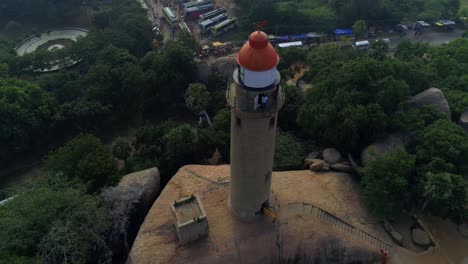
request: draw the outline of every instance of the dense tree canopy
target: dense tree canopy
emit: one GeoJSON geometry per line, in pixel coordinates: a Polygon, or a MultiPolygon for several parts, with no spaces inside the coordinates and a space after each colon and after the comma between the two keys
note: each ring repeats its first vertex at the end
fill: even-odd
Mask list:
{"type": "Polygon", "coordinates": [[[276,140],[273,170],[297,170],[303,168],[303,158],[305,154],[304,146],[296,137],[289,133],[279,132],[277,135],[276,140]]]}
{"type": "Polygon", "coordinates": [[[202,111],[205,110],[208,105],[209,99],[209,93],[205,85],[204,85],[200,83],[191,83],[185,92],[185,97],[184,95],[186,107],[194,113],[197,114],[202,111]]]}
{"type": "Polygon", "coordinates": [[[52,96],[33,83],[14,79],[0,79],[0,115],[1,119],[0,130],[0,165],[13,155],[27,151],[35,141],[40,139],[40,136],[46,133],[54,110],[55,104],[52,96]]]}
{"type": "Polygon", "coordinates": [[[23,1],[9,0],[3,0],[0,9],[0,17],[14,20],[19,19],[26,17],[33,17],[39,19],[44,19],[53,20],[57,18],[61,18],[62,19],[72,17],[78,15],[80,10],[80,7],[83,1],[81,0],[27,0],[23,1]]]}
{"type": "Polygon", "coordinates": [[[47,169],[51,172],[60,173],[72,180],[85,184],[89,192],[96,192],[106,185],[115,183],[117,179],[116,170],[116,165],[111,155],[104,148],[100,140],[94,136],[87,134],[83,134],[73,139],[57,150],[50,153],[46,161],[47,169]]]}
{"type": "Polygon", "coordinates": [[[363,177],[362,182],[364,188],[363,193],[364,202],[368,207],[370,211],[380,217],[387,217],[398,216],[404,207],[405,199],[409,190],[409,180],[415,168],[415,156],[409,154],[402,148],[400,147],[385,155],[378,156],[372,160],[362,169],[361,173],[363,177]]]}
{"type": "Polygon", "coordinates": [[[463,221],[464,213],[466,211],[465,207],[468,201],[467,193],[465,189],[467,188],[464,178],[461,176],[448,173],[436,173],[438,174],[428,173],[425,177],[425,179],[422,185],[423,193],[424,205],[430,213],[444,217],[449,217],[457,222],[463,221]]]}
{"type": "Polygon", "coordinates": [[[3,239],[0,245],[0,262],[7,260],[11,263],[35,263],[39,262],[56,263],[63,263],[66,256],[69,263],[96,263],[109,257],[110,252],[105,242],[106,234],[109,228],[108,213],[102,206],[99,198],[86,194],[80,187],[72,187],[58,177],[54,177],[49,181],[38,184],[19,194],[12,200],[0,207],[0,235],[3,239]],[[93,259],[93,256],[103,256],[104,259],[93,259]]]}
{"type": "Polygon", "coordinates": [[[433,172],[431,173],[447,172],[464,175],[468,175],[468,135],[462,128],[448,120],[440,120],[424,129],[422,135],[419,139],[419,144],[417,148],[418,162],[420,165],[423,172],[433,172]]]}
{"type": "Polygon", "coordinates": [[[395,70],[398,66],[395,62],[389,61],[379,62],[370,58],[361,58],[345,64],[341,67],[329,67],[322,70],[315,78],[314,88],[307,93],[305,102],[299,111],[298,122],[307,132],[316,137],[325,145],[330,144],[348,151],[357,150],[381,136],[390,129],[394,111],[396,111],[399,104],[409,97],[409,88],[407,83],[402,80],[395,79],[395,70]]]}

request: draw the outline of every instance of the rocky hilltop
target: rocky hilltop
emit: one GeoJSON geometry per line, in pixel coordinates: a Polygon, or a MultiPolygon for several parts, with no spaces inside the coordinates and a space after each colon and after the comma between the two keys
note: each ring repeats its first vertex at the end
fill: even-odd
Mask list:
{"type": "Polygon", "coordinates": [[[378,253],[380,249],[392,250],[390,239],[377,220],[367,213],[362,204],[359,195],[359,186],[351,174],[341,173],[303,171],[273,172],[272,181],[271,209],[277,218],[274,222],[266,215],[262,215],[260,220],[250,223],[239,222],[228,210],[229,184],[229,165],[213,166],[187,165],[181,168],[168,184],[150,210],[138,234],[126,263],[274,263],[279,260],[290,261],[313,262],[319,260],[325,263],[335,260],[346,262],[372,263],[378,259],[378,253]],[[170,207],[172,202],[196,192],[200,196],[207,215],[209,226],[208,236],[182,246],[178,240],[170,207]]]}

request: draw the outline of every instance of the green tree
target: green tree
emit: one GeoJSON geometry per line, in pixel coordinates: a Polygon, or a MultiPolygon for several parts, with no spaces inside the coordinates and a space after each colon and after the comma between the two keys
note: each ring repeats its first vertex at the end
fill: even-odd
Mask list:
{"type": "Polygon", "coordinates": [[[405,101],[409,96],[409,88],[405,81],[399,80],[393,69],[398,68],[398,62],[389,60],[379,61],[366,57],[362,57],[346,63],[342,66],[338,67],[334,64],[320,71],[314,79],[314,87],[307,92],[304,104],[301,107],[297,119],[304,132],[326,145],[340,146],[345,151],[357,152],[384,134],[390,131],[393,112],[397,110],[400,103],[405,101]]]}
{"type": "Polygon", "coordinates": [[[147,114],[160,115],[161,111],[182,107],[184,102],[184,92],[191,82],[195,79],[196,73],[196,65],[194,61],[193,53],[185,47],[177,43],[168,43],[164,49],[159,53],[150,52],[142,59],[142,65],[144,72],[143,78],[145,85],[145,111],[147,114]]]}
{"type": "Polygon", "coordinates": [[[0,207],[0,235],[3,240],[0,244],[0,256],[7,256],[11,259],[17,259],[18,263],[35,263],[39,262],[56,263],[62,263],[65,256],[73,258],[73,263],[88,263],[105,257],[109,251],[104,242],[109,225],[107,211],[102,206],[98,197],[88,195],[78,186],[72,187],[59,176],[53,176],[21,192],[13,199],[0,207]]]}
{"type": "Polygon", "coordinates": [[[144,56],[147,52],[151,50],[151,45],[153,37],[152,26],[146,15],[145,11],[141,7],[139,3],[131,0],[114,0],[112,2],[110,10],[105,10],[103,14],[98,14],[94,20],[94,27],[88,36],[97,44],[96,46],[101,48],[111,44],[116,47],[126,49],[132,54],[138,57],[144,56]]]}
{"type": "Polygon", "coordinates": [[[464,92],[455,90],[444,90],[444,95],[446,98],[449,104],[450,109],[452,114],[452,120],[457,121],[458,121],[462,113],[467,109],[468,109],[468,92],[464,92]]]}
{"type": "Polygon", "coordinates": [[[178,42],[182,45],[188,48],[193,52],[197,52],[200,47],[200,46],[194,37],[189,33],[185,31],[181,31],[177,36],[178,42]]]}
{"type": "Polygon", "coordinates": [[[444,217],[448,217],[458,223],[462,222],[466,210],[465,207],[468,201],[466,190],[466,184],[462,176],[448,173],[438,173],[436,174],[428,173],[422,183],[423,187],[423,192],[422,196],[424,200],[422,211],[427,207],[428,211],[433,214],[444,217]]]}
{"type": "Polygon", "coordinates": [[[274,159],[274,163],[273,170],[296,170],[303,169],[303,160],[305,153],[304,147],[298,139],[291,134],[282,132],[277,133],[274,159]]]}
{"type": "Polygon", "coordinates": [[[180,165],[182,165],[189,161],[193,161],[196,154],[198,154],[197,150],[199,146],[200,138],[199,132],[197,128],[192,126],[188,124],[183,124],[171,129],[165,134],[163,138],[165,145],[166,149],[165,153],[167,157],[175,162],[180,165]]]}
{"type": "Polygon", "coordinates": [[[372,48],[369,53],[369,56],[376,59],[381,61],[385,58],[386,58],[389,48],[388,44],[386,43],[381,39],[379,39],[372,44],[372,48]]]}
{"type": "Polygon", "coordinates": [[[52,96],[38,87],[37,85],[30,82],[14,79],[0,79],[0,114],[1,118],[0,129],[0,163],[10,160],[17,154],[26,151],[38,140],[47,133],[55,103],[52,96]]]}
{"type": "Polygon", "coordinates": [[[218,148],[225,160],[229,160],[230,150],[230,137],[231,115],[231,109],[225,108],[217,112],[212,121],[212,125],[209,129],[209,135],[210,135],[209,139],[210,145],[214,148],[218,148]]]}
{"type": "Polygon", "coordinates": [[[210,94],[210,98],[209,103],[207,107],[207,111],[212,115],[214,115],[226,107],[227,103],[226,102],[226,89],[227,81],[222,75],[218,74],[212,74],[209,78],[206,86],[210,94]]]}
{"type": "Polygon", "coordinates": [[[441,173],[445,172],[462,175],[468,175],[468,135],[462,128],[448,120],[438,120],[423,130],[422,134],[419,138],[419,143],[416,149],[418,160],[418,166],[422,175],[428,172],[437,173],[441,173]]]}
{"type": "Polygon", "coordinates": [[[114,141],[112,147],[112,152],[115,157],[119,159],[124,161],[126,165],[128,159],[131,155],[131,149],[127,139],[120,137],[115,140],[114,141]]]}
{"type": "Polygon", "coordinates": [[[367,31],[367,25],[365,21],[363,20],[358,20],[352,25],[353,32],[356,38],[358,38],[364,35],[367,31]]]}
{"type": "Polygon", "coordinates": [[[278,115],[278,123],[280,128],[284,130],[297,130],[298,127],[296,122],[297,118],[298,112],[304,100],[302,92],[297,87],[293,86],[283,86],[285,94],[285,102],[283,107],[278,115]]]}
{"type": "Polygon", "coordinates": [[[359,172],[362,176],[363,194],[363,198],[366,205],[372,213],[381,218],[391,217],[395,217],[399,215],[404,207],[405,197],[408,193],[409,180],[414,171],[415,165],[415,156],[408,154],[401,146],[385,155],[381,155],[377,156],[373,159],[359,172]]]}
{"type": "Polygon", "coordinates": [[[209,101],[210,95],[205,85],[204,85],[200,83],[191,83],[187,89],[185,93],[185,99],[186,107],[191,111],[197,114],[201,111],[206,109],[207,106],[209,101]]]}
{"type": "Polygon", "coordinates": [[[140,107],[143,96],[143,92],[142,87],[144,83],[142,70],[138,63],[137,58],[132,55],[126,50],[117,48],[112,46],[108,46],[100,52],[96,64],[89,71],[86,77],[85,83],[88,87],[86,93],[88,97],[99,102],[102,105],[112,105],[113,110],[120,118],[130,118],[141,110],[140,107]]]}
{"type": "Polygon", "coordinates": [[[429,45],[430,44],[421,42],[413,43],[408,40],[403,40],[398,44],[397,49],[395,53],[395,57],[402,60],[408,61],[413,60],[418,58],[422,58],[423,55],[429,51],[429,45]]]}
{"type": "Polygon", "coordinates": [[[89,192],[97,192],[100,188],[113,183],[117,180],[117,170],[116,165],[111,155],[107,152],[99,139],[92,135],[88,134],[82,134],[68,142],[62,147],[50,153],[45,163],[49,172],[62,173],[68,178],[85,184],[89,192]]]}
{"type": "Polygon", "coordinates": [[[295,47],[291,47],[289,48],[283,49],[279,49],[278,51],[281,59],[278,68],[281,69],[289,68],[292,64],[299,62],[304,61],[307,55],[307,52],[302,48],[295,47]]]}
{"type": "Polygon", "coordinates": [[[110,226],[109,216],[108,212],[98,197],[86,195],[80,197],[76,197],[80,203],[69,209],[71,213],[61,219],[54,219],[51,223],[48,233],[42,238],[38,246],[38,254],[45,263],[62,263],[66,262],[75,263],[104,263],[109,262],[112,254],[111,250],[106,243],[106,239],[110,226]]]}

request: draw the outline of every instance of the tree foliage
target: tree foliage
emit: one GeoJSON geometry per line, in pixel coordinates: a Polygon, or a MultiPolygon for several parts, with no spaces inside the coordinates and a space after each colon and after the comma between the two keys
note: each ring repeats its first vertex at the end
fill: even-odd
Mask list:
{"type": "Polygon", "coordinates": [[[31,16],[37,19],[44,19],[53,20],[58,18],[63,19],[75,16],[79,14],[80,8],[82,1],[80,0],[49,1],[45,0],[27,0],[18,2],[14,0],[5,0],[0,7],[0,17],[10,19],[15,19],[27,16],[31,16]]]}
{"type": "Polygon", "coordinates": [[[394,62],[388,60],[380,62],[370,58],[362,58],[345,63],[342,67],[331,66],[320,71],[314,80],[314,87],[306,95],[305,101],[299,112],[298,119],[299,125],[325,145],[339,146],[345,151],[358,151],[390,130],[393,113],[397,110],[399,104],[409,97],[409,88],[407,83],[396,76],[395,71],[399,66],[394,62]]]}
{"type": "Polygon", "coordinates": [[[418,158],[418,162],[422,172],[440,173],[445,172],[464,175],[468,175],[468,134],[460,127],[448,120],[439,120],[424,129],[422,135],[419,139],[419,143],[416,150],[418,158]]]}
{"type": "Polygon", "coordinates": [[[19,194],[13,199],[0,207],[0,235],[3,240],[0,244],[0,256],[5,256],[20,263],[36,262],[61,263],[66,261],[64,257],[68,258],[68,262],[75,263],[95,263],[99,260],[106,260],[109,256],[109,250],[104,241],[109,227],[107,211],[101,205],[99,198],[85,193],[81,188],[72,187],[64,181],[57,177],[52,177],[53,180],[37,184],[19,194]]]}
{"type": "Polygon", "coordinates": [[[367,25],[365,21],[363,20],[358,20],[352,25],[353,32],[356,38],[358,38],[364,35],[367,31],[367,25]]]}
{"type": "Polygon", "coordinates": [[[111,155],[104,148],[100,140],[92,135],[86,134],[82,134],[71,140],[62,147],[50,153],[45,163],[49,172],[63,173],[65,177],[75,181],[81,182],[86,185],[88,192],[95,192],[106,185],[114,183],[117,178],[116,165],[111,155]]]}
{"type": "Polygon", "coordinates": [[[275,149],[274,161],[273,170],[297,170],[303,168],[303,158],[305,154],[304,148],[302,144],[296,137],[291,134],[283,132],[277,133],[275,149]]]}
{"type": "Polygon", "coordinates": [[[468,201],[466,189],[466,184],[464,178],[461,176],[448,173],[436,173],[438,174],[428,173],[425,178],[422,184],[423,186],[423,196],[427,203],[427,209],[432,214],[444,217],[448,217],[457,222],[463,221],[464,214],[466,211],[465,207],[468,201]]]}
{"type": "Polygon", "coordinates": [[[118,138],[114,140],[112,147],[112,154],[117,158],[125,161],[130,157],[131,153],[131,148],[128,141],[124,138],[122,137],[118,137],[118,138]]]}
{"type": "Polygon", "coordinates": [[[28,150],[40,136],[46,134],[51,117],[55,107],[55,103],[52,96],[31,82],[14,79],[0,79],[0,115],[1,119],[0,128],[0,164],[11,159],[15,155],[28,150]]]}
{"type": "Polygon", "coordinates": [[[407,153],[403,148],[399,147],[385,155],[380,155],[371,160],[360,172],[362,176],[363,194],[363,198],[365,203],[371,212],[382,218],[387,217],[398,216],[404,207],[404,202],[408,192],[409,180],[415,168],[415,156],[407,153]]]}
{"type": "Polygon", "coordinates": [[[191,83],[185,92],[185,103],[187,108],[194,113],[197,114],[203,110],[205,110],[208,105],[210,95],[205,85],[204,85],[200,83],[191,83]]]}

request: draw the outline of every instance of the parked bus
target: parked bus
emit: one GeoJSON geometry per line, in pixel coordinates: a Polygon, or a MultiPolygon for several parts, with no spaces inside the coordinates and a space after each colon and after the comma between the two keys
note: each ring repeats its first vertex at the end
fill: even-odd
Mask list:
{"type": "Polygon", "coordinates": [[[296,41],[294,42],[290,42],[282,43],[278,44],[278,47],[282,48],[293,47],[303,47],[303,43],[300,41],[296,41]]]}
{"type": "Polygon", "coordinates": [[[194,1],[188,2],[184,4],[183,3],[183,8],[185,9],[194,7],[199,6],[207,5],[209,4],[213,4],[213,1],[211,0],[197,0],[199,1],[194,1]]]}
{"type": "Polygon", "coordinates": [[[229,18],[216,25],[211,28],[211,31],[214,36],[217,36],[222,34],[230,30],[236,26],[238,22],[238,19],[233,17],[234,18],[229,18]]]}
{"type": "Polygon", "coordinates": [[[192,34],[192,33],[190,29],[185,22],[181,22],[180,24],[179,22],[179,26],[181,30],[186,32],[190,34],[191,36],[192,34]]]}
{"type": "Polygon", "coordinates": [[[199,16],[199,23],[200,23],[206,20],[211,19],[218,16],[222,14],[225,14],[227,10],[225,9],[227,8],[221,7],[223,8],[218,8],[214,10],[207,13],[203,14],[199,16]]]}
{"type": "Polygon", "coordinates": [[[171,27],[175,27],[177,25],[178,21],[178,19],[174,12],[168,7],[164,7],[163,10],[164,15],[167,21],[171,26],[171,27]]]}
{"type": "Polygon", "coordinates": [[[207,4],[209,5],[198,6],[185,9],[184,16],[185,19],[187,20],[191,20],[198,19],[200,15],[201,15],[213,9],[215,7],[211,4],[207,4]]]}
{"type": "Polygon", "coordinates": [[[225,13],[222,13],[222,14],[207,20],[200,23],[199,22],[200,31],[203,33],[205,33],[209,31],[212,27],[221,22],[225,20],[227,17],[225,13]]]}

